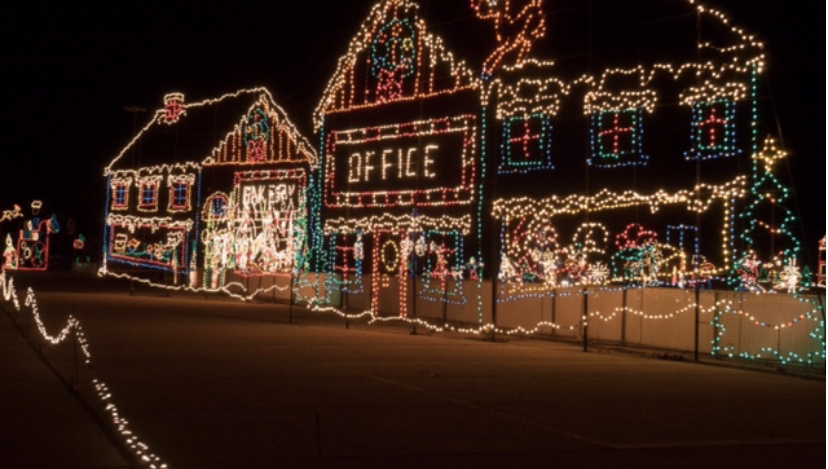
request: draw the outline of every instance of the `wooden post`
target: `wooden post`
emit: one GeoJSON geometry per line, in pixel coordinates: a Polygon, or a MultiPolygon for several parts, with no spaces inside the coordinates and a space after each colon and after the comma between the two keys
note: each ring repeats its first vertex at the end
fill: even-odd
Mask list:
{"type": "MultiPolygon", "coordinates": [[[[551,322],[557,326],[556,317],[556,313],[557,291],[557,287],[554,287],[552,291],[551,322]]],[[[552,327],[552,336],[556,335],[557,327],[552,327]]]]}
{"type": "Polygon", "coordinates": [[[586,352],[588,351],[588,320],[589,316],[588,309],[588,287],[584,287],[583,294],[583,319],[582,317],[583,325],[583,351],[586,352]]]}
{"type": "Polygon", "coordinates": [[[695,300],[696,304],[695,309],[695,320],[694,343],[694,361],[699,362],[699,346],[700,324],[700,283],[697,277],[697,281],[695,283],[695,300]]]}
{"type": "MultiPolygon", "coordinates": [[[[289,293],[289,323],[292,324],[293,322],[293,314],[294,292],[294,276],[291,272],[290,278],[289,293]]],[[[274,290],[274,297],[275,295],[275,288],[274,290]]]]}
{"type": "Polygon", "coordinates": [[[349,329],[350,325],[348,314],[348,292],[347,287],[348,287],[347,283],[348,279],[347,272],[343,277],[344,281],[341,289],[341,293],[342,297],[341,300],[342,304],[343,312],[345,316],[345,323],[346,329],[349,329]]]}
{"type": "Polygon", "coordinates": [[[73,352],[73,359],[74,371],[73,378],[72,382],[73,388],[76,392],[80,390],[80,382],[78,360],[78,348],[77,333],[78,335],[77,322],[76,326],[72,332],[73,352]]]}
{"type": "Polygon", "coordinates": [[[621,289],[621,345],[627,345],[627,288],[625,287],[621,289]]]}

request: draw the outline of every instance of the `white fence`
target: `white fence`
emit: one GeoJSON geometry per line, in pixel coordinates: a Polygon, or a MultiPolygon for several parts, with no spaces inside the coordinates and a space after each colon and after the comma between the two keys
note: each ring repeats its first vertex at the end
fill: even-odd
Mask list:
{"type": "MultiPolygon", "coordinates": [[[[823,295],[757,294],[707,290],[700,291],[697,311],[695,291],[673,288],[622,288],[591,287],[585,291],[582,287],[560,288],[551,295],[497,302],[494,317],[492,309],[492,287],[490,282],[463,281],[461,287],[467,300],[463,303],[427,300],[421,297],[423,282],[418,278],[415,293],[410,289],[414,281],[410,279],[405,303],[400,301],[398,278],[390,278],[379,291],[378,316],[399,316],[403,303],[407,317],[422,319],[439,326],[449,323],[477,326],[493,324],[500,330],[512,332],[521,328],[534,335],[582,340],[585,325],[589,343],[600,343],[738,358],[821,367],[825,365],[823,295]]],[[[350,312],[371,310],[371,277],[363,276],[360,293],[343,293],[337,288],[328,296],[329,304],[350,312]]],[[[306,286],[300,289],[301,295],[312,296],[316,289],[306,286]]],[[[325,296],[325,278],[320,276],[319,291],[325,296]]],[[[458,287],[453,281],[448,281],[447,291],[458,287]]],[[[314,283],[317,279],[310,275],[305,282],[314,283]]]]}

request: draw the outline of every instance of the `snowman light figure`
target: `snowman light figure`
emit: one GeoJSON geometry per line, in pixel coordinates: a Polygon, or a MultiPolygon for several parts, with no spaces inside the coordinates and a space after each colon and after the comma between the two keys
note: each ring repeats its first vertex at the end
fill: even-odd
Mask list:
{"type": "Polygon", "coordinates": [[[783,269],[779,276],[779,281],[775,284],[775,289],[780,290],[787,290],[787,293],[794,294],[800,290],[799,283],[803,276],[800,270],[799,266],[797,266],[796,259],[792,258],[788,260],[787,264],[783,269]]]}

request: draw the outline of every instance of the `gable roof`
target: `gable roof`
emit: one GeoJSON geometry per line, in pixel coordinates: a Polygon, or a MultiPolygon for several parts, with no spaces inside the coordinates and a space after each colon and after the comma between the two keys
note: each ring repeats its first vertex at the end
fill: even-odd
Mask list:
{"type": "Polygon", "coordinates": [[[270,121],[270,128],[278,130],[269,135],[273,141],[289,143],[281,157],[271,154],[260,163],[288,162],[316,164],[316,155],[313,147],[289,119],[284,110],[275,103],[269,91],[263,86],[225,94],[220,97],[187,104],[182,102],[179,112],[171,119],[165,108],[156,110],[151,119],[104,169],[105,176],[115,171],[139,169],[131,166],[131,155],[133,151],[140,153],[140,164],[135,165],[142,168],[169,165],[181,165],[238,164],[246,160],[240,159],[237,151],[229,158],[216,158],[228,145],[229,141],[244,132],[244,126],[249,114],[256,108],[262,109],[270,121]]]}
{"type": "Polygon", "coordinates": [[[314,114],[314,129],[320,128],[325,114],[374,106],[390,102],[411,100],[468,89],[479,88],[479,80],[463,61],[459,61],[445,48],[442,39],[428,32],[424,20],[419,17],[419,6],[411,0],[381,0],[373,8],[350,43],[346,54],[339,59],[336,71],[328,83],[314,114]],[[394,93],[383,93],[382,86],[377,86],[382,80],[379,74],[393,75],[401,66],[409,80],[394,93]],[[407,29],[410,36],[401,38],[388,30],[395,27],[407,29]],[[396,62],[397,68],[391,71],[389,62],[396,62]],[[400,44],[404,50],[392,48],[400,44]]]}
{"type": "MultiPolygon", "coordinates": [[[[588,21],[600,21],[605,31],[600,42],[590,39],[589,54],[579,53],[587,47],[585,35],[579,41],[560,34],[538,39],[527,59],[520,63],[501,66],[482,94],[483,105],[496,107],[498,118],[544,112],[551,115],[556,114],[565,96],[582,98],[584,114],[590,114],[598,110],[636,107],[651,112],[664,97],[659,95],[664,83],[671,81],[685,88],[670,97],[670,102],[680,101],[685,104],[710,96],[730,96],[734,100],[744,99],[750,73],[762,71],[765,63],[764,45],[757,38],[733,24],[723,12],[701,5],[695,0],[664,2],[653,0],[640,0],[636,3],[650,8],[637,8],[616,0],[601,0],[588,16],[578,16],[585,28],[588,21]],[[637,22],[628,25],[629,19],[620,12],[648,13],[637,22]],[[642,41],[653,43],[653,47],[630,47],[642,41]]],[[[547,23],[555,27],[554,19],[546,19],[547,23]]]]}

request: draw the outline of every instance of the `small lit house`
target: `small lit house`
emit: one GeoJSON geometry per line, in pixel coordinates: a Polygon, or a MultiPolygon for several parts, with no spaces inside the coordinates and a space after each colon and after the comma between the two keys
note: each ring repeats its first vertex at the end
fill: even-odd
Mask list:
{"type": "MultiPolygon", "coordinates": [[[[555,2],[555,14],[550,13],[549,2],[533,1],[472,1],[478,17],[492,23],[500,43],[484,63],[483,105],[489,110],[488,157],[498,179],[492,212],[499,225],[499,301],[545,295],[562,286],[620,284],[683,286],[727,280],[742,263],[749,250],[769,243],[768,237],[790,235],[782,218],[776,226],[754,222],[762,210],[752,205],[761,184],[771,184],[772,161],[784,156],[763,133],[759,87],[764,61],[763,44],[734,25],[720,12],[697,5],[693,0],[663,4],[642,1],[651,8],[629,8],[624,2],[600,1],[587,8],[575,1],[555,2]],[[501,35],[507,18],[525,27],[501,35]]],[[[764,254],[786,259],[797,254],[796,242],[785,251],[764,254]]]]}
{"type": "Polygon", "coordinates": [[[339,304],[349,309],[368,309],[378,314],[416,316],[417,300],[454,305],[472,314],[464,319],[475,323],[483,313],[477,262],[481,245],[481,178],[479,77],[447,50],[442,40],[429,31],[415,1],[380,1],[370,12],[342,56],[314,113],[314,124],[323,152],[320,156],[319,205],[313,208],[320,223],[313,239],[318,271],[325,273],[322,302],[339,304]]]}
{"type": "Polygon", "coordinates": [[[107,181],[106,222],[104,232],[102,273],[137,279],[151,284],[253,294],[258,290],[276,285],[276,277],[291,275],[304,254],[307,237],[306,190],[317,159],[313,148],[300,134],[266,89],[257,87],[194,103],[187,103],[179,92],[164,96],[164,107],[154,112],[151,120],[103,171],[107,181]]]}

